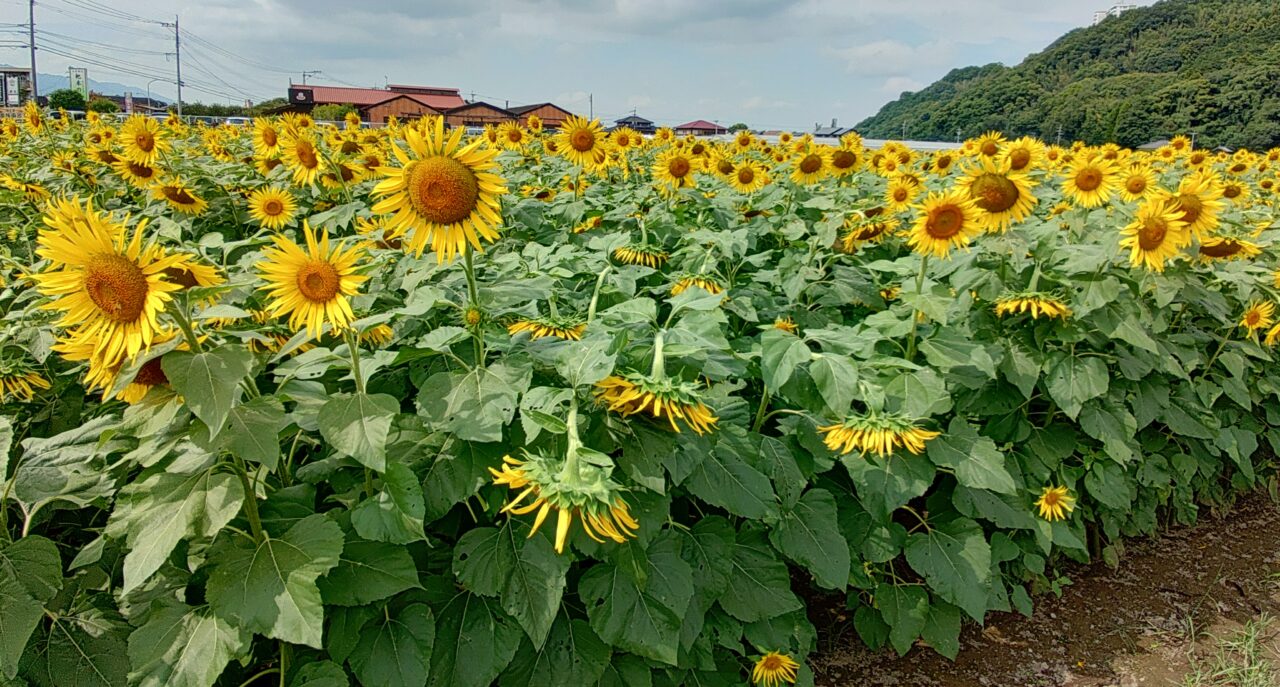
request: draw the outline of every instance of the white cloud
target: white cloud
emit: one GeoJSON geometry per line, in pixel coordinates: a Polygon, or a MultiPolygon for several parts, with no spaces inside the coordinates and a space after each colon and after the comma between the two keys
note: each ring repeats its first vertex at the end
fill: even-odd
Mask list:
{"type": "Polygon", "coordinates": [[[894,40],[883,40],[830,50],[831,54],[844,61],[847,72],[865,76],[899,76],[954,63],[956,50],[954,44],[946,41],[931,41],[913,45],[894,40]]]}
{"type": "Polygon", "coordinates": [[[894,76],[886,79],[880,89],[885,93],[895,97],[904,92],[914,92],[924,88],[927,84],[908,77],[894,76]]]}

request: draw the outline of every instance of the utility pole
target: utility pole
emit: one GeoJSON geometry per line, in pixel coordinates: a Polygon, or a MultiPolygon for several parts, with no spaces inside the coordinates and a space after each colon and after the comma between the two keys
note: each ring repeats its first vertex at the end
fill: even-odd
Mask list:
{"type": "Polygon", "coordinates": [[[589,119],[594,119],[593,94],[589,94],[589,119]]]}
{"type": "Polygon", "coordinates": [[[302,85],[306,85],[308,76],[317,75],[321,73],[318,69],[313,71],[305,71],[301,72],[302,81],[302,85]]]}
{"type": "Polygon", "coordinates": [[[176,108],[178,117],[182,117],[182,94],[181,61],[180,34],[179,17],[175,13],[175,20],[172,24],[165,22],[160,22],[161,26],[173,29],[174,33],[175,53],[174,51],[175,62],[177,95],[176,108]]]}
{"type": "Polygon", "coordinates": [[[1055,145],[1060,145],[1062,140],[1063,132],[1063,127],[1060,125],[1058,128],[1056,141],[1055,145]]]}
{"type": "Polygon", "coordinates": [[[36,53],[35,28],[34,12],[35,4],[35,0],[29,0],[29,36],[30,58],[30,86],[31,90],[30,95],[30,99],[38,103],[38,83],[36,53]]]}

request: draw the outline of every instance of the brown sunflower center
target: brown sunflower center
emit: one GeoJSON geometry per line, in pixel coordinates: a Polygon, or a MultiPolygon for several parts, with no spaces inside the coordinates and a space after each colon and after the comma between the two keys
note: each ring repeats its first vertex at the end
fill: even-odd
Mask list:
{"type": "Polygon", "coordinates": [[[980,152],[984,155],[989,157],[998,154],[999,150],[999,144],[994,141],[985,141],[980,148],[980,152]]]}
{"type": "Polygon", "coordinates": [[[1018,171],[1027,167],[1031,160],[1031,152],[1024,148],[1018,148],[1010,152],[1009,159],[1011,169],[1018,171]]]}
{"type": "Polygon", "coordinates": [[[619,147],[628,147],[630,144],[630,140],[629,136],[625,134],[622,134],[617,137],[616,141],[619,147]]]}
{"type": "Polygon", "coordinates": [[[1139,229],[1137,235],[1139,247],[1144,251],[1150,251],[1158,248],[1163,244],[1168,232],[1168,226],[1165,220],[1155,217],[1151,217],[1144,220],[1142,225],[1139,229]]]}
{"type": "Polygon", "coordinates": [[[1238,253],[1243,249],[1243,245],[1233,240],[1224,240],[1215,244],[1205,245],[1201,245],[1199,252],[1203,255],[1215,258],[1223,258],[1232,256],[1238,253]]]}
{"type": "Polygon", "coordinates": [[[343,154],[347,154],[349,155],[357,153],[361,150],[360,144],[351,140],[344,140],[340,149],[343,154]]]}
{"type": "Polygon", "coordinates": [[[161,191],[168,200],[179,205],[191,205],[196,203],[195,199],[183,188],[179,186],[172,186],[166,185],[161,188],[161,191]]]}
{"type": "Polygon", "coordinates": [[[296,145],[295,152],[300,164],[307,169],[313,169],[317,168],[319,163],[314,146],[309,142],[301,139],[296,145]]]}
{"type": "Polygon", "coordinates": [[[85,270],[84,286],[91,300],[108,319],[118,323],[129,323],[137,321],[144,311],[149,290],[146,276],[134,262],[121,255],[101,254],[90,259],[85,270]]]}
{"type": "Polygon", "coordinates": [[[832,155],[832,166],[836,169],[843,170],[852,168],[857,163],[857,156],[849,150],[838,149],[832,155]]]}
{"type": "Polygon", "coordinates": [[[276,131],[272,128],[268,128],[263,129],[261,136],[263,143],[268,147],[275,147],[278,142],[278,137],[276,131]]]}
{"type": "Polygon", "coordinates": [[[953,159],[950,155],[942,155],[937,158],[935,166],[939,169],[945,169],[949,167],[952,163],[953,159]]]}
{"type": "Polygon", "coordinates": [[[1132,194],[1139,194],[1145,191],[1147,187],[1147,181],[1145,177],[1140,175],[1129,176],[1125,183],[1126,190],[1132,194]]]}
{"type": "Polygon", "coordinates": [[[1050,490],[1043,495],[1043,503],[1049,507],[1056,507],[1062,503],[1062,497],[1059,492],[1050,490]]]}
{"type": "Polygon", "coordinates": [[[191,288],[197,286],[198,282],[193,272],[183,267],[178,266],[167,268],[162,272],[169,282],[182,286],[184,288],[191,288]]]}
{"type": "Polygon", "coordinates": [[[726,159],[722,159],[717,164],[717,169],[721,174],[728,175],[734,173],[734,166],[732,162],[726,159]]]}
{"type": "Polygon", "coordinates": [[[264,166],[268,170],[272,170],[282,164],[282,160],[278,158],[272,158],[263,161],[264,166]]]}
{"type": "Polygon", "coordinates": [[[768,655],[761,660],[761,668],[766,671],[779,671],[782,667],[782,660],[780,656],[772,655],[768,655]]]}
{"type": "Polygon", "coordinates": [[[820,170],[822,166],[822,160],[820,156],[816,154],[809,154],[802,159],[799,165],[800,171],[806,174],[813,174],[820,170]]]}
{"type": "Polygon", "coordinates": [[[507,138],[510,142],[515,143],[519,143],[522,139],[522,134],[520,130],[516,129],[510,129],[507,134],[507,138]]]}
{"type": "Polygon", "coordinates": [[[895,202],[904,202],[908,199],[909,195],[908,189],[901,187],[899,187],[893,190],[893,198],[895,202]]]}
{"type": "Polygon", "coordinates": [[[971,194],[978,206],[991,213],[1001,213],[1013,207],[1019,199],[1019,189],[1014,183],[1003,175],[995,174],[983,174],[974,181],[970,188],[971,194]]]}
{"type": "Polygon", "coordinates": [[[281,215],[284,209],[284,204],[278,199],[274,198],[270,198],[263,203],[262,208],[263,214],[273,217],[281,215]]]}
{"type": "Polygon", "coordinates": [[[480,191],[475,174],[464,164],[453,158],[441,154],[412,163],[407,175],[408,193],[411,205],[418,214],[430,222],[445,225],[457,223],[468,217],[476,207],[480,191]]]}
{"type": "Polygon", "coordinates": [[[755,175],[754,170],[748,166],[737,170],[737,179],[740,184],[747,185],[753,183],[755,179],[755,175]]]}
{"type": "Polygon", "coordinates": [[[163,385],[168,383],[167,377],[163,371],[161,363],[161,358],[155,358],[143,364],[134,378],[133,383],[149,387],[163,385]]]}
{"type": "Polygon", "coordinates": [[[141,179],[149,179],[154,175],[155,170],[149,166],[133,162],[129,162],[128,165],[131,174],[141,179]]]}
{"type": "Polygon", "coordinates": [[[138,132],[134,137],[134,143],[137,148],[144,152],[148,153],[153,151],[155,147],[155,137],[149,132],[138,132]]]}
{"type": "Polygon", "coordinates": [[[1245,321],[1248,327],[1257,327],[1263,318],[1261,312],[1256,309],[1252,309],[1245,315],[1245,321]]]}
{"type": "Polygon", "coordinates": [[[1232,184],[1224,187],[1223,192],[1224,197],[1231,199],[1237,198],[1242,194],[1242,189],[1240,186],[1232,184]]]}
{"type": "Polygon", "coordinates": [[[672,177],[679,179],[683,178],[688,175],[691,169],[690,162],[685,158],[681,156],[676,156],[668,162],[668,171],[672,177]]]}
{"type": "Polygon", "coordinates": [[[1196,194],[1185,193],[1178,196],[1177,200],[1183,212],[1181,219],[1189,225],[1194,224],[1202,214],[1203,208],[1203,204],[1201,200],[1196,194]]]}
{"type": "Polygon", "coordinates": [[[317,260],[310,260],[297,273],[296,283],[300,292],[305,298],[313,303],[328,303],[338,294],[340,285],[340,277],[334,266],[325,261],[317,260]]]}
{"type": "Polygon", "coordinates": [[[885,231],[887,227],[884,223],[879,222],[867,225],[858,230],[855,236],[856,240],[863,241],[874,239],[885,231]]]}
{"type": "Polygon", "coordinates": [[[1103,177],[1101,171],[1094,167],[1087,167],[1077,172],[1075,179],[1075,185],[1080,191],[1087,192],[1093,191],[1100,187],[1102,182],[1103,177]]]}
{"type": "Polygon", "coordinates": [[[926,224],[926,232],[934,239],[948,239],[960,233],[964,222],[964,215],[961,209],[953,205],[944,205],[933,210],[926,224]]]}
{"type": "Polygon", "coordinates": [[[586,152],[593,149],[596,143],[594,133],[587,129],[577,129],[570,135],[569,140],[571,147],[580,152],[586,152]]]}

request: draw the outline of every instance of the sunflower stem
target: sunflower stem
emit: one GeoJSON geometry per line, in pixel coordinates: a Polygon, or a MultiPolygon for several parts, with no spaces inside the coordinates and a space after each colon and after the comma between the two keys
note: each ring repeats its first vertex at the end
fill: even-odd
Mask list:
{"type": "Polygon", "coordinates": [[[1210,370],[1217,359],[1224,349],[1229,340],[1229,337],[1223,337],[1219,345],[1204,368],[1206,375],[1210,370]]]}
{"type": "Polygon", "coordinates": [[[612,265],[607,263],[599,274],[593,292],[587,314],[587,322],[588,324],[593,320],[596,310],[600,293],[604,282],[607,276],[612,270],[612,265]]]}
{"type": "Polygon", "coordinates": [[[577,417],[578,409],[577,394],[573,391],[570,398],[570,406],[566,417],[567,439],[566,461],[561,473],[561,478],[571,484],[576,484],[579,476],[579,458],[578,453],[581,445],[577,429],[577,417]]]}
{"type": "Polygon", "coordinates": [[[250,482],[245,464],[241,457],[233,455],[233,467],[241,482],[245,495],[245,512],[250,524],[252,534],[256,542],[262,542],[264,538],[257,502],[256,492],[250,482]]]}
{"type": "MultiPolygon", "coordinates": [[[[918,326],[919,310],[912,310],[912,318],[911,327],[906,354],[907,361],[913,361],[916,350],[916,342],[918,326]]],[[[916,280],[916,291],[917,295],[921,292],[928,262],[928,255],[922,255],[919,269],[916,280]]]]}
{"type": "Polygon", "coordinates": [[[664,330],[659,330],[655,336],[653,354],[653,359],[650,376],[656,382],[665,379],[664,337],[664,330]]]}
{"type": "Polygon", "coordinates": [[[766,414],[770,398],[770,390],[765,386],[752,427],[752,432],[759,432],[766,419],[766,414]]]}
{"type": "Polygon", "coordinates": [[[1041,276],[1041,269],[1039,263],[1035,263],[1034,269],[1028,288],[1029,292],[1035,293],[1037,288],[1039,279],[1041,276]]]}
{"type": "Polygon", "coordinates": [[[191,350],[197,354],[203,353],[203,348],[194,332],[188,316],[189,308],[189,303],[184,293],[181,307],[174,310],[172,314],[188,343],[191,350]]]}
{"type": "MultiPolygon", "coordinates": [[[[476,310],[480,307],[479,303],[478,288],[476,281],[473,258],[473,250],[469,247],[463,250],[464,260],[463,265],[468,287],[468,294],[471,308],[476,310]]],[[[478,324],[472,330],[474,354],[476,367],[482,369],[484,365],[484,359],[483,336],[478,324]]]]}
{"type": "Polygon", "coordinates": [[[359,345],[358,338],[353,329],[349,328],[344,331],[344,338],[348,346],[351,363],[352,374],[354,379],[357,393],[365,394],[365,383],[360,365],[359,352],[359,345]]]}

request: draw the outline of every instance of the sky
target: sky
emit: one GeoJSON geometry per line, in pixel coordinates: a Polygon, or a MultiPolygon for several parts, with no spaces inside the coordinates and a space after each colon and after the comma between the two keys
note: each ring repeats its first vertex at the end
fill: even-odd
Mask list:
{"type": "MultiPolygon", "coordinates": [[[[308,77],[309,83],[372,86],[394,83],[457,87],[465,98],[510,105],[551,101],[571,111],[610,121],[633,112],[668,126],[700,118],[727,124],[742,121],[757,129],[811,130],[815,123],[853,125],[905,91],[917,90],[958,67],[995,62],[1014,65],[1071,29],[1090,25],[1094,11],[1111,7],[1111,0],[319,0],[37,0],[36,19],[39,72],[65,74],[68,66],[86,66],[91,79],[124,83],[173,98],[173,29],[159,24],[178,18],[182,30],[184,101],[233,103],[285,96],[290,81],[300,82],[303,70],[322,72],[308,77]]],[[[27,0],[0,0],[0,63],[26,66],[27,0]]],[[[1155,0],[1126,0],[1145,6],[1155,0]]]]}

